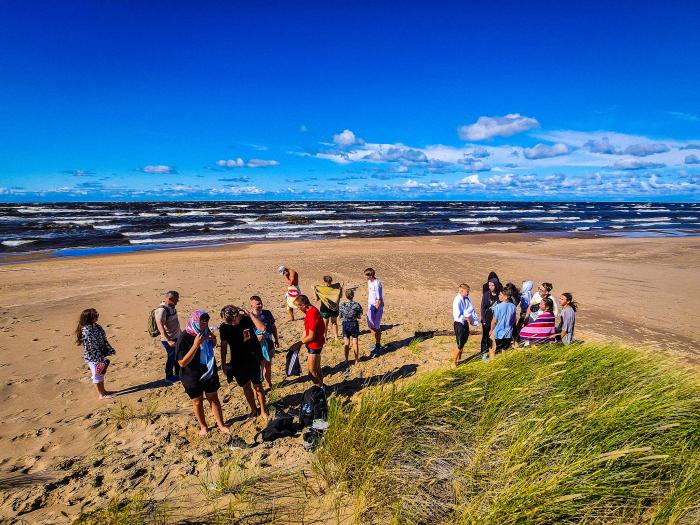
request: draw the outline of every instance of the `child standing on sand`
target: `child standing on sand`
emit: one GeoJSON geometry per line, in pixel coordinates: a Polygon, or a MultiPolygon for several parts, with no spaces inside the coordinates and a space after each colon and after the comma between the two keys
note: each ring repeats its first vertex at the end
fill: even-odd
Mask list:
{"type": "Polygon", "coordinates": [[[493,317],[490,328],[490,337],[493,342],[489,350],[489,354],[490,358],[495,357],[496,353],[504,351],[510,348],[512,340],[516,317],[516,307],[512,300],[512,293],[510,287],[504,287],[499,293],[499,303],[493,307],[493,317]]]}
{"type": "Polygon", "coordinates": [[[351,345],[353,348],[355,359],[354,364],[358,363],[359,359],[359,320],[363,313],[363,310],[360,304],[354,301],[354,289],[349,289],[344,292],[347,299],[348,300],[340,305],[339,314],[342,320],[342,330],[346,365],[349,364],[349,356],[351,345]]]}
{"type": "Polygon", "coordinates": [[[85,350],[83,356],[91,372],[92,381],[98,391],[99,399],[107,399],[115,397],[115,393],[106,390],[104,386],[104,377],[110,362],[107,356],[112,355],[116,353],[107,340],[104,329],[97,322],[100,314],[94,309],[90,308],[85,310],[81,313],[76,331],[76,339],[77,345],[82,345],[85,350]]]}

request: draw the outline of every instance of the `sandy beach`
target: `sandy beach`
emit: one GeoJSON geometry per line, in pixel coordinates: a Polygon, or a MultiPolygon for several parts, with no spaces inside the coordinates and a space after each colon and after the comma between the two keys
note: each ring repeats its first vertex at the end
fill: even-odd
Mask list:
{"type": "MultiPolygon", "coordinates": [[[[359,364],[349,380],[341,375],[342,347],[329,343],[322,356],[326,382],[337,396],[355,397],[364,385],[384,378],[397,379],[448,365],[453,338],[440,335],[421,344],[418,353],[407,346],[417,331],[451,329],[451,301],[460,282],[470,283],[475,305],[481,298],[481,286],[490,270],[496,271],[503,282],[551,281],[556,295],[570,291],[580,306],[576,328],[577,339],[620,341],[678,361],[682,367],[700,364],[700,278],[700,238],[602,238],[542,237],[514,234],[499,235],[387,238],[264,243],[14,263],[0,266],[0,420],[0,487],[4,494],[0,516],[30,522],[68,522],[85,503],[89,509],[130,490],[149,489],[156,498],[196,493],[195,483],[226,448],[224,438],[216,432],[200,440],[189,402],[180,385],[168,386],[162,382],[165,357],[161,345],[146,334],[146,318],[166,290],[177,289],[182,296],[178,308],[181,324],[195,307],[209,310],[217,324],[220,307],[229,303],[247,306],[250,295],[258,293],[277,318],[283,349],[297,340],[303,329],[301,321],[287,323],[283,303],[285,285],[275,269],[281,264],[299,270],[301,291],[308,294],[326,273],[348,286],[358,286],[356,300],[366,306],[367,289],[361,270],[372,265],[384,285],[387,354],[359,364]],[[73,335],[80,310],[94,306],[116,352],[107,377],[107,388],[126,391],[114,400],[99,402],[73,335]],[[116,415],[120,409],[147,415],[129,423],[116,415]]],[[[296,437],[241,452],[241,462],[259,469],[307,463],[309,458],[296,437]]],[[[233,432],[250,444],[257,429],[253,421],[240,421],[247,410],[241,389],[224,383],[220,392],[233,432]]],[[[273,391],[273,400],[286,408],[292,407],[309,382],[294,382],[273,391]]],[[[283,379],[283,358],[273,362],[273,380],[283,379]]],[[[370,335],[360,336],[361,353],[368,353],[370,335]]],[[[476,347],[481,336],[471,336],[466,355],[476,347]]]]}

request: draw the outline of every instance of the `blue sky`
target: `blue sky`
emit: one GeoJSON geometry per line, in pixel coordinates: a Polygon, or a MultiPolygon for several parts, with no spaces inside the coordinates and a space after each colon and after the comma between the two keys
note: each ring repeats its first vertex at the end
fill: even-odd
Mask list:
{"type": "Polygon", "coordinates": [[[698,200],[700,192],[700,10],[695,2],[495,2],[485,5],[462,2],[288,2],[31,2],[1,1],[0,38],[0,200],[307,199],[369,199],[698,200]]]}

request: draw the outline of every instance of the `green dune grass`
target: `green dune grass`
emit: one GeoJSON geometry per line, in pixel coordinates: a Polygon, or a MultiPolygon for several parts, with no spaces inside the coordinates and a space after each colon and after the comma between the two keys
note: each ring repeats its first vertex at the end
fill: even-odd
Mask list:
{"type": "Polygon", "coordinates": [[[512,351],[490,363],[472,362],[455,369],[423,375],[399,388],[388,385],[366,390],[356,404],[331,404],[330,425],[314,466],[319,477],[347,504],[349,522],[419,524],[500,524],[586,523],[597,524],[667,523],[700,524],[700,384],[689,375],[643,353],[614,345],[584,345],[512,351]]]}

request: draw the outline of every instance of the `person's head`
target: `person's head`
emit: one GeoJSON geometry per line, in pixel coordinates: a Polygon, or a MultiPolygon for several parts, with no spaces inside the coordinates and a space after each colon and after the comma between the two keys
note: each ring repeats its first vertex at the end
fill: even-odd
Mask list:
{"type": "Polygon", "coordinates": [[[233,305],[226,305],[220,310],[220,315],[223,321],[229,324],[235,325],[239,323],[242,316],[242,313],[238,307],[233,305]]]}
{"type": "Polygon", "coordinates": [[[524,294],[527,292],[531,292],[533,287],[533,282],[531,281],[523,281],[522,284],[522,293],[524,294]]]}
{"type": "Polygon", "coordinates": [[[576,312],[578,305],[573,299],[572,293],[564,292],[559,297],[559,304],[562,308],[568,306],[570,306],[576,312]]]}
{"type": "Polygon", "coordinates": [[[295,306],[297,306],[302,313],[306,313],[309,308],[311,307],[311,303],[306,295],[299,295],[294,301],[295,306]]]}
{"type": "Polygon", "coordinates": [[[328,275],[327,275],[323,277],[323,280],[325,284],[330,286],[333,282],[332,276],[328,275]]]}
{"type": "Polygon", "coordinates": [[[257,314],[258,314],[262,311],[263,307],[263,303],[261,298],[258,295],[254,295],[250,297],[250,305],[252,310],[257,314]]]}
{"type": "Polygon", "coordinates": [[[82,311],[79,317],[79,321],[76,330],[76,339],[77,345],[82,344],[82,331],[83,327],[94,324],[96,323],[99,317],[99,313],[93,308],[89,308],[82,311]]]}
{"type": "Polygon", "coordinates": [[[210,318],[209,313],[204,310],[199,309],[194,311],[189,315],[185,330],[189,335],[194,336],[204,334],[208,331],[210,318]]]}
{"type": "Polygon", "coordinates": [[[538,287],[538,291],[541,297],[549,296],[553,287],[552,283],[544,282],[538,287]]]}
{"type": "Polygon", "coordinates": [[[494,294],[496,291],[497,286],[495,282],[491,280],[491,281],[488,282],[489,292],[490,290],[491,294],[494,294]]]}
{"type": "Polygon", "coordinates": [[[280,266],[277,271],[278,271],[278,273],[286,277],[289,276],[289,269],[284,266],[280,266]]]}
{"type": "Polygon", "coordinates": [[[547,297],[541,300],[540,305],[540,310],[543,311],[552,312],[553,308],[553,302],[551,298],[547,297]]]}
{"type": "Polygon", "coordinates": [[[373,268],[369,267],[365,269],[364,272],[365,277],[369,280],[371,280],[375,279],[375,271],[373,268]]]}
{"type": "Polygon", "coordinates": [[[179,300],[179,293],[176,291],[169,291],[165,293],[164,298],[164,303],[168,305],[169,306],[176,306],[179,300]]]}
{"type": "Polygon", "coordinates": [[[510,300],[512,296],[512,293],[510,289],[506,287],[504,287],[499,293],[499,301],[502,302],[506,302],[510,300]]]}
{"type": "Polygon", "coordinates": [[[354,293],[355,293],[353,289],[348,289],[346,290],[345,291],[345,296],[348,300],[352,301],[354,298],[354,293]]]}
{"type": "Polygon", "coordinates": [[[463,283],[459,285],[459,294],[463,297],[468,297],[470,292],[470,286],[467,284],[463,283]]]}

